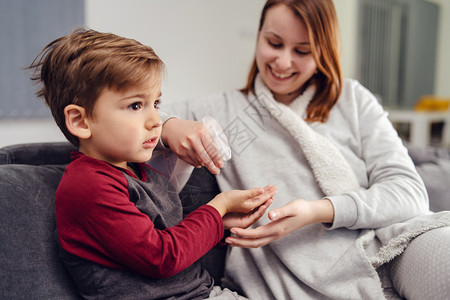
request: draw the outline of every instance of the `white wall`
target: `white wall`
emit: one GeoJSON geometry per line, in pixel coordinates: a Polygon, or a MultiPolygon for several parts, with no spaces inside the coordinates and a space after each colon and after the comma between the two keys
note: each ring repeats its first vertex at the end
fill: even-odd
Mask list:
{"type": "Polygon", "coordinates": [[[112,32],[128,37],[134,38],[143,43],[152,47],[165,63],[167,68],[167,78],[162,86],[163,94],[162,101],[169,102],[233,88],[239,88],[244,85],[254,51],[258,19],[264,0],[230,0],[222,1],[200,0],[181,1],[177,0],[135,0],[131,1],[115,0],[86,0],[86,14],[87,26],[96,30],[112,32]]]}
{"type": "Polygon", "coordinates": [[[64,136],[56,125],[53,119],[43,119],[39,120],[0,120],[0,147],[16,144],[25,143],[56,141],[66,141],[64,136]]]}
{"type": "MultiPolygon", "coordinates": [[[[85,0],[86,16],[86,25],[92,29],[111,32],[138,40],[143,43],[151,46],[166,64],[167,76],[162,85],[163,95],[162,100],[168,102],[233,88],[239,88],[244,85],[255,47],[257,26],[260,12],[265,0],[223,0],[219,1],[203,0],[182,1],[178,0],[85,0]]],[[[64,141],[65,139],[52,120],[0,120],[0,147],[17,143],[52,141],[64,141]]]]}
{"type": "MultiPolygon", "coordinates": [[[[96,30],[112,32],[136,39],[153,47],[166,64],[167,70],[167,77],[163,84],[163,101],[169,102],[233,88],[240,88],[244,84],[254,51],[259,14],[265,0],[192,0],[188,1],[170,0],[85,0],[86,14],[86,25],[96,30]]],[[[17,143],[52,141],[66,140],[52,120],[26,120],[0,121],[0,147],[17,143]]],[[[340,23],[343,55],[342,62],[344,77],[355,77],[355,59],[357,52],[356,40],[357,0],[334,0],[340,23]]],[[[448,55],[450,47],[450,0],[429,0],[440,4],[441,12],[436,77],[436,95],[450,97],[450,56],[448,55]]]]}

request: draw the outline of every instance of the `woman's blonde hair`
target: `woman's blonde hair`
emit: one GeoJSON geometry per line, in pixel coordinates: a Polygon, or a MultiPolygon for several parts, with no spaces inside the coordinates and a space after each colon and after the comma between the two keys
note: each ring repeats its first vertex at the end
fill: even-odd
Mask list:
{"type": "MultiPolygon", "coordinates": [[[[259,32],[264,24],[267,11],[275,5],[284,5],[291,9],[302,21],[305,25],[307,30],[310,42],[312,55],[317,65],[317,73],[305,84],[316,84],[317,90],[307,109],[307,121],[315,121],[326,122],[330,111],[337,101],[340,95],[342,86],[342,74],[339,56],[340,54],[339,32],[336,13],[332,0],[268,0],[262,10],[259,26],[259,32]]],[[[259,71],[254,58],[248,77],[247,85],[240,91],[246,94],[251,93],[255,94],[254,87],[255,79],[259,71]]]]}

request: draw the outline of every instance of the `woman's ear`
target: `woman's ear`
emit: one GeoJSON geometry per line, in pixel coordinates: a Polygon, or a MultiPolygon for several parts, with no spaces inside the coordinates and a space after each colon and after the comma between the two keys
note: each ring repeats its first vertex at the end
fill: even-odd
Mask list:
{"type": "Polygon", "coordinates": [[[72,135],[76,136],[80,139],[87,139],[91,137],[91,133],[88,121],[86,117],[86,112],[84,108],[77,105],[71,104],[66,106],[64,110],[65,119],[65,123],[68,130],[72,135]]]}

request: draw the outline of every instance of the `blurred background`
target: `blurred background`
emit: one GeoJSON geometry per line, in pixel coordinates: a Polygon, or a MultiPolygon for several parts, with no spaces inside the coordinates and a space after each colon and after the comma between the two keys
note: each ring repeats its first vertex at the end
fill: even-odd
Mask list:
{"type": "MultiPolygon", "coordinates": [[[[126,0],[0,0],[0,147],[11,144],[65,140],[51,118],[48,108],[34,94],[36,88],[32,84],[25,69],[49,42],[81,26],[114,33],[135,39],[154,48],[166,65],[167,75],[163,82],[163,102],[169,103],[243,86],[254,54],[258,22],[264,0],[126,0]]],[[[439,135],[437,143],[446,144],[445,136],[450,136],[448,104],[450,97],[450,0],[334,0],[340,24],[342,45],[342,64],[344,76],[358,79],[376,95],[379,100],[389,111],[401,135],[423,146],[433,143],[435,134],[439,135]]]]}

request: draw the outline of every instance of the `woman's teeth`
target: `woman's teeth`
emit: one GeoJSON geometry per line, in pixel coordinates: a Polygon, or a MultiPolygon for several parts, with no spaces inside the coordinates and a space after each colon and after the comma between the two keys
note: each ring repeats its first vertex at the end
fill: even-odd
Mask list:
{"type": "Polygon", "coordinates": [[[281,79],[284,79],[289,77],[293,74],[284,74],[278,73],[272,70],[272,73],[277,77],[281,79]]]}

